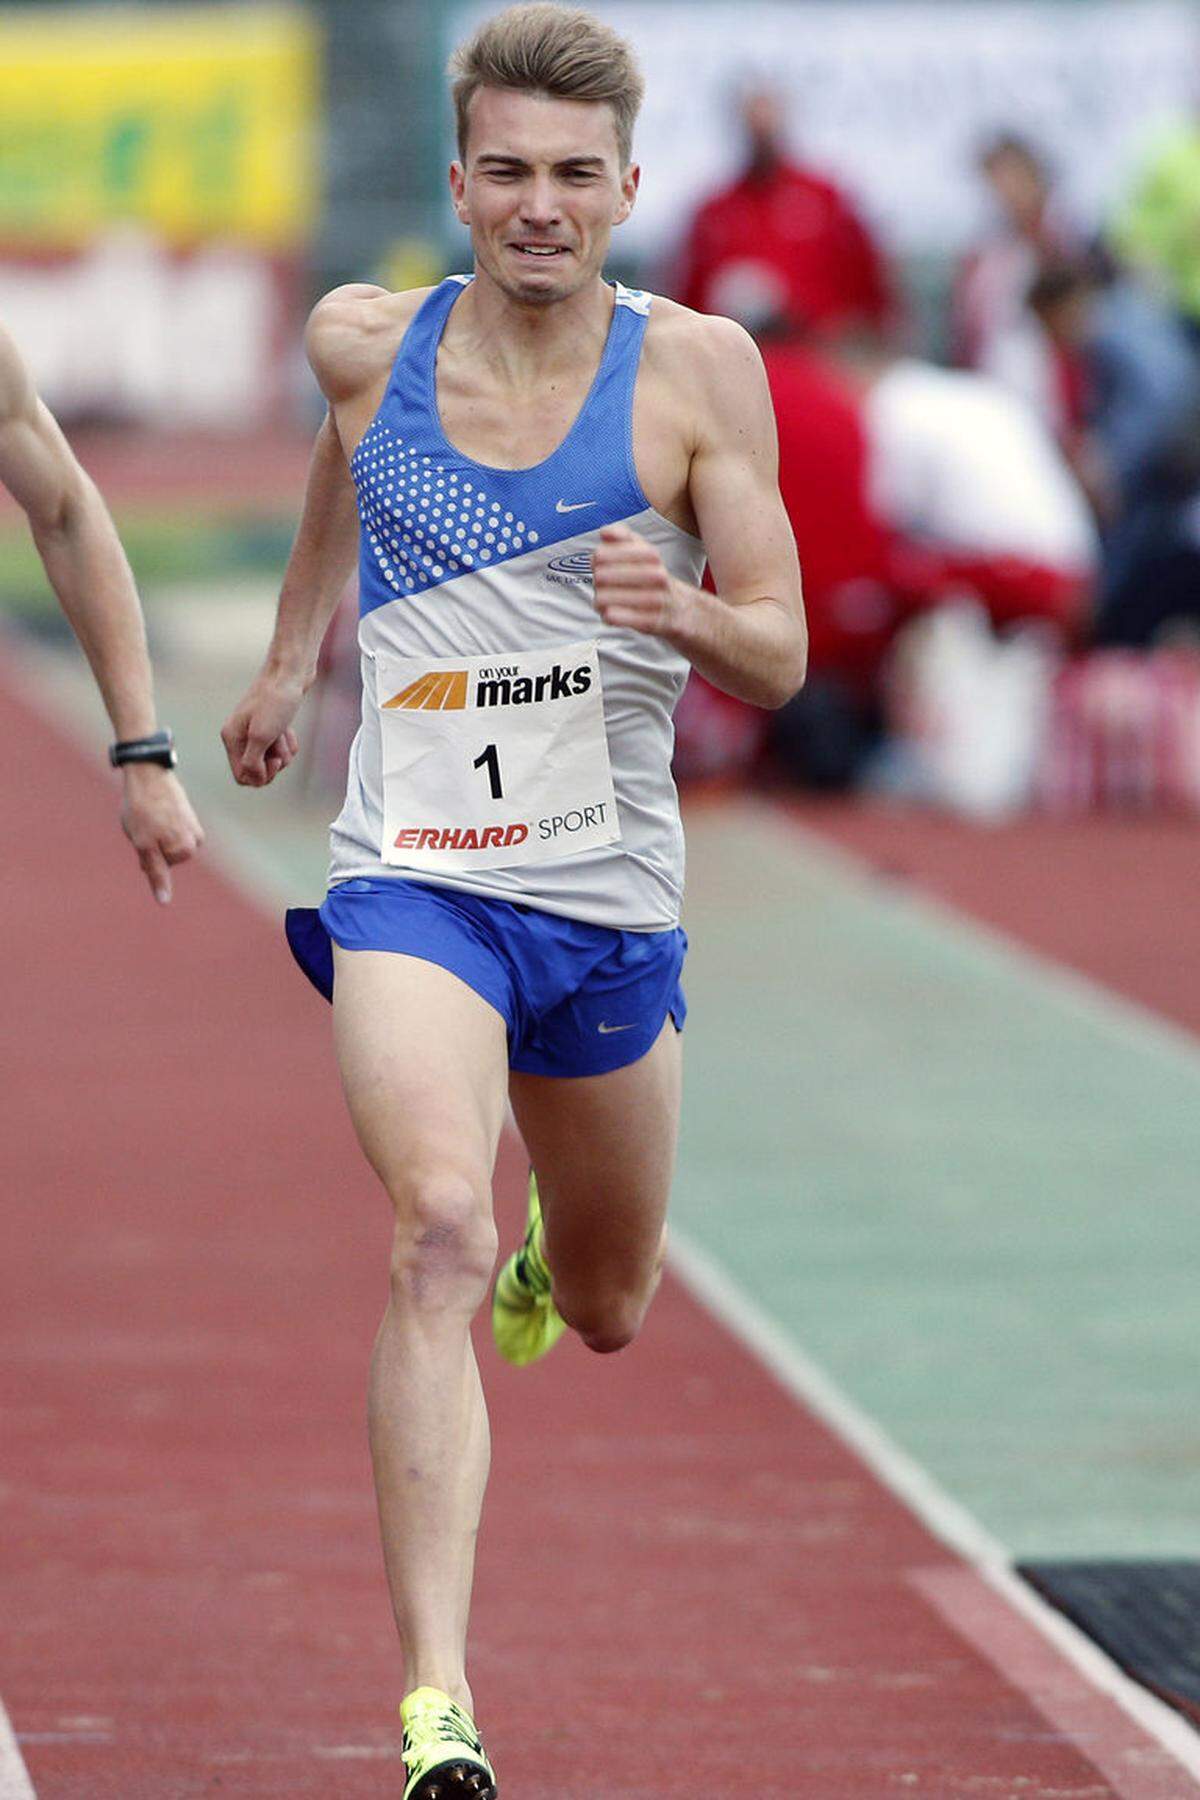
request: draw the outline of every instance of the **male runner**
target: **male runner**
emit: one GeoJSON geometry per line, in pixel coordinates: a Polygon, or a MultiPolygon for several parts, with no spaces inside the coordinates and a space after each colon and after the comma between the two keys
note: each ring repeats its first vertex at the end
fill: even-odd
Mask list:
{"type": "Polygon", "coordinates": [[[489,1184],[509,1096],[538,1177],[526,1240],[498,1280],[493,1321],[504,1354],[528,1362],[569,1324],[594,1351],[617,1351],[635,1336],[658,1281],[680,1099],[682,839],[670,768],[672,711],[691,664],[727,691],[768,707],[784,703],[803,681],[805,644],[794,543],[777,491],[773,422],[760,358],[739,327],[603,281],[610,232],[631,212],[639,180],[629,143],[642,85],[628,45],[589,15],[546,4],[516,7],[487,23],[453,61],[460,153],[449,174],[455,209],[471,232],[476,273],[412,294],[343,287],[315,308],[307,344],[328,404],[266,665],[223,732],[236,779],[261,786],[296,746],[290,728],[351,560],[359,513],[364,705],[344,810],[332,829],[332,887],[319,915],[289,914],[292,948],[332,997],[339,1064],[357,1134],[396,1208],[391,1290],[370,1373],[370,1432],[385,1555],[410,1690],[402,1704],[408,1800],[497,1791],[471,1715],[464,1644],[475,1544],[488,1462],[488,1427],[468,1326],[487,1292],[497,1248],[489,1184]],[[718,593],[698,587],[707,552],[718,593]]]}
{"type": "Polygon", "coordinates": [[[123,770],[124,792],[121,820],[156,899],[165,905],[171,898],[170,866],[188,859],[202,844],[204,835],[173,769],[176,759],[170,732],[157,730],[144,624],[133,577],[103,499],[74,456],[54,418],[37,395],[32,378],[10,335],[0,326],[0,479],[25,511],[48,578],[92,668],[116,736],[109,758],[123,770]]]}

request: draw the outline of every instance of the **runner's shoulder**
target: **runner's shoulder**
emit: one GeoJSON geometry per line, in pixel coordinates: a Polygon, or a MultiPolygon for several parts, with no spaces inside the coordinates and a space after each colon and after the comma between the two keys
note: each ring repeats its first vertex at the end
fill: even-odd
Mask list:
{"type": "Polygon", "coordinates": [[[750,384],[752,391],[766,383],[761,353],[750,334],[734,320],[718,315],[703,314],[664,297],[656,296],[651,307],[645,342],[645,354],[653,370],[673,390],[691,392],[706,406],[726,406],[750,384]]]}
{"type": "Polygon", "coordinates": [[[349,283],[332,290],[319,301],[310,315],[305,336],[305,346],[309,361],[325,396],[332,401],[345,400],[374,382],[390,367],[409,324],[432,289],[428,287],[396,292],[365,283],[349,283]]]}

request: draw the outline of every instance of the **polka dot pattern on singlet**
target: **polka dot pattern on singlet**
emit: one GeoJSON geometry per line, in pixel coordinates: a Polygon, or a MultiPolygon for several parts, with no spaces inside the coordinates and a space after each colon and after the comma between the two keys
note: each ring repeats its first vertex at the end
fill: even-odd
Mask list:
{"type": "Polygon", "coordinates": [[[539,534],[488,491],[482,472],[467,473],[434,456],[421,454],[377,420],[362,438],[351,459],[364,535],[381,575],[393,592],[404,597],[467,572],[495,565],[538,545],[539,534]]]}

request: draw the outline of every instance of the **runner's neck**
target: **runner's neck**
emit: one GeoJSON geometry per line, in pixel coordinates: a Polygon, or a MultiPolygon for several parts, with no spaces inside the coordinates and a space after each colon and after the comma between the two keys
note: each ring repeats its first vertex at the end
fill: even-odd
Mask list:
{"type": "Polygon", "coordinates": [[[564,373],[575,379],[582,363],[599,365],[610,329],[615,302],[615,289],[598,277],[594,285],[564,299],[543,305],[525,305],[511,298],[481,271],[455,304],[444,333],[443,345],[455,357],[468,357],[516,393],[537,389],[564,373]]]}

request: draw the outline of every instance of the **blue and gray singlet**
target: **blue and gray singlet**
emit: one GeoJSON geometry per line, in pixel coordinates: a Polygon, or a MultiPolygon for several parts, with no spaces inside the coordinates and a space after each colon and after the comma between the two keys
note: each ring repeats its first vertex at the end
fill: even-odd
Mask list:
{"type": "Polygon", "coordinates": [[[657,932],[677,925],[683,887],[683,837],[671,771],[672,714],[689,672],[687,661],[661,638],[606,626],[595,610],[590,566],[601,527],[621,521],[656,546],[672,575],[696,585],[705,567],[703,545],[650,506],[636,476],[632,436],[633,395],[652,296],[617,287],[611,325],[595,382],[565,440],[534,468],[504,471],[472,461],[447,441],[437,410],[435,372],[438,346],[450,311],[471,277],[454,276],[433,290],[406,331],[380,408],[351,459],[361,524],[359,639],[363,680],[362,722],[351,749],[346,804],[331,830],[331,882],[393,874],[620,929],[657,932]]]}

